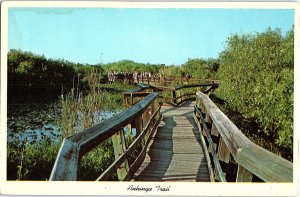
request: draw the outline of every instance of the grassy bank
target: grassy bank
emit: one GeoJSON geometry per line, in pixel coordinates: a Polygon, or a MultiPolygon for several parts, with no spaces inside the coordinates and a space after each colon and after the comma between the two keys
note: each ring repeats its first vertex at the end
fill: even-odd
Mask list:
{"type": "MultiPolygon", "coordinates": [[[[42,107],[44,110],[40,112],[41,106],[30,107],[24,108],[20,106],[19,111],[15,108],[11,107],[8,114],[9,120],[8,125],[12,125],[12,131],[22,133],[28,127],[34,127],[39,126],[46,122],[52,122],[59,126],[63,137],[67,137],[93,125],[104,119],[96,119],[94,114],[102,111],[117,112],[124,110],[123,103],[123,96],[119,93],[128,89],[133,88],[133,86],[121,84],[101,84],[96,86],[94,90],[89,92],[84,95],[79,93],[80,97],[79,99],[74,90],[67,94],[62,96],[60,100],[50,107],[42,107]],[[12,124],[11,121],[16,119],[17,114],[18,120],[23,119],[22,123],[18,122],[20,124],[12,124]],[[46,113],[53,110],[56,113],[46,113]],[[34,107],[37,111],[31,111],[34,107]],[[50,115],[51,119],[47,116],[50,115]]],[[[7,176],[8,180],[47,180],[50,176],[51,171],[57,155],[62,139],[61,137],[60,143],[52,143],[46,139],[40,142],[35,143],[21,142],[12,144],[8,144],[7,165],[7,176]]],[[[107,140],[94,150],[82,158],[79,171],[79,180],[93,180],[105,170],[113,161],[113,152],[111,140],[107,140]]]]}

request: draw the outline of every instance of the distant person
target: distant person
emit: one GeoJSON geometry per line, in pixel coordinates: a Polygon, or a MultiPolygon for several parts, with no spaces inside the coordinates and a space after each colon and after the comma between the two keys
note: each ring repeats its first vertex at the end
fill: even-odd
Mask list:
{"type": "Polygon", "coordinates": [[[191,77],[191,76],[188,72],[186,75],[186,81],[189,81],[191,77]]]}
{"type": "Polygon", "coordinates": [[[112,70],[109,70],[108,75],[108,84],[111,84],[113,80],[112,77],[112,73],[113,75],[112,70]]]}
{"type": "Polygon", "coordinates": [[[163,74],[161,74],[159,75],[160,81],[161,86],[162,85],[164,81],[164,77],[163,74]]]}
{"type": "Polygon", "coordinates": [[[136,84],[138,83],[138,73],[135,71],[133,74],[133,83],[136,84]]]}

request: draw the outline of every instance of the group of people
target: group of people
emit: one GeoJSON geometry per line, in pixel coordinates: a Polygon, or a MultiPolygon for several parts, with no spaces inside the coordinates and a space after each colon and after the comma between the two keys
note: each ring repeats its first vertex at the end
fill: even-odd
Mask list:
{"type": "Polygon", "coordinates": [[[130,72],[118,72],[111,70],[108,73],[108,83],[115,83],[116,81],[120,81],[120,80],[124,81],[126,80],[131,81],[132,79],[132,73],[130,72]]]}
{"type": "Polygon", "coordinates": [[[129,84],[146,82],[148,83],[151,81],[152,77],[157,77],[151,72],[136,72],[138,71],[132,72],[118,72],[111,70],[108,73],[108,83],[113,83],[122,81],[125,83],[129,83],[129,84]]]}
{"type": "MultiPolygon", "coordinates": [[[[165,78],[162,74],[155,73],[147,71],[145,72],[136,72],[138,71],[130,72],[119,72],[112,70],[111,69],[108,73],[108,82],[109,84],[117,82],[122,82],[130,84],[144,83],[148,83],[158,81],[162,84],[164,83],[166,79],[165,78]]],[[[188,80],[192,78],[192,75],[188,73],[187,74],[183,74],[182,78],[185,78],[187,82],[188,80]]]]}

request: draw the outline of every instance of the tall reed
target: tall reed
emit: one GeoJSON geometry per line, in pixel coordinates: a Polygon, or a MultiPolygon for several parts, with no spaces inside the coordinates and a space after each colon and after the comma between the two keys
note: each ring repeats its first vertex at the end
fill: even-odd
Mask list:
{"type": "MultiPolygon", "coordinates": [[[[68,137],[93,126],[101,121],[100,112],[103,111],[106,102],[108,97],[106,92],[102,91],[97,87],[100,83],[100,75],[97,70],[92,68],[88,72],[86,76],[81,80],[87,82],[89,91],[85,92],[81,91],[78,86],[73,88],[68,94],[61,96],[61,118],[59,122],[61,127],[62,133],[62,138],[68,137]]],[[[103,142],[97,147],[82,158],[80,162],[79,169],[78,180],[91,180],[95,179],[112,163],[114,158],[112,144],[111,139],[108,139],[103,142]]]]}
{"type": "MultiPolygon", "coordinates": [[[[71,92],[70,92],[64,96],[63,94],[61,97],[61,118],[59,121],[62,131],[62,137],[64,138],[90,127],[98,122],[98,113],[102,110],[103,106],[103,93],[96,87],[100,82],[100,75],[96,69],[91,68],[86,75],[82,80],[87,81],[89,90],[87,94],[79,90],[79,86],[72,88],[71,92]]],[[[78,81],[80,76],[78,75],[78,81]]]]}

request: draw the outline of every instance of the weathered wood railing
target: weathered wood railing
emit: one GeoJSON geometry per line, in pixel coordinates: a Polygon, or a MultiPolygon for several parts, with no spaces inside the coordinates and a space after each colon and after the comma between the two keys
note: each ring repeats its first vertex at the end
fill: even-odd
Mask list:
{"type": "Polygon", "coordinates": [[[197,92],[197,97],[194,116],[201,134],[201,139],[206,157],[208,161],[208,165],[211,176],[211,181],[215,181],[215,180],[223,182],[230,178],[232,179],[227,181],[245,182],[251,182],[253,178],[267,182],[293,182],[293,167],[292,163],[274,154],[251,142],[220,110],[210,99],[208,96],[201,92],[197,92]],[[231,169],[226,172],[223,169],[231,169]]]}
{"type": "MultiPolygon", "coordinates": [[[[137,80],[135,81],[138,83],[152,84],[153,85],[170,86],[175,80],[177,81],[186,84],[184,83],[189,83],[192,79],[193,78],[179,77],[165,77],[153,76],[149,77],[145,76],[138,76],[137,80]]],[[[220,83],[220,81],[219,80],[211,79],[206,79],[204,80],[208,83],[220,83]]]]}
{"type": "Polygon", "coordinates": [[[145,157],[148,144],[161,119],[160,106],[157,99],[158,97],[158,93],[151,93],[142,100],[125,111],[118,114],[113,117],[98,124],[90,128],[69,137],[65,138],[61,147],[53,168],[51,175],[50,180],[70,180],[75,181],[77,178],[79,163],[82,157],[104,141],[105,140],[111,137],[114,150],[115,160],[98,178],[97,180],[108,180],[113,173],[117,173],[118,180],[130,180],[143,161],[145,157]],[[135,128],[136,132],[136,136],[132,143],[127,147],[125,146],[124,133],[124,128],[128,126],[129,124],[129,128],[135,128]],[[128,159],[131,155],[138,153],[133,163],[129,166],[128,159]]]}
{"type": "Polygon", "coordinates": [[[149,77],[145,76],[138,76],[137,81],[137,83],[142,83],[156,85],[160,85],[165,86],[169,85],[175,80],[177,80],[181,82],[185,83],[189,81],[190,80],[184,77],[179,78],[173,77],[165,77],[153,76],[149,77]]]}
{"type": "Polygon", "coordinates": [[[204,84],[194,84],[182,85],[174,87],[162,86],[144,84],[140,85],[140,87],[122,93],[124,97],[124,103],[126,107],[128,107],[134,104],[152,92],[159,92],[161,93],[160,98],[165,101],[165,103],[177,106],[182,103],[188,100],[195,100],[196,98],[195,92],[200,90],[205,93],[207,93],[218,87],[219,83],[206,83],[204,84]]]}
{"type": "Polygon", "coordinates": [[[220,85],[217,83],[206,83],[204,84],[190,84],[186,85],[176,86],[172,92],[173,100],[174,104],[177,105],[178,105],[188,100],[195,99],[196,99],[195,91],[200,91],[200,90],[205,93],[207,93],[212,90],[218,87],[220,85]]]}
{"type": "Polygon", "coordinates": [[[122,93],[123,95],[123,102],[125,106],[127,108],[133,105],[141,100],[146,96],[152,92],[153,92],[153,88],[149,85],[145,84],[139,84],[138,83],[139,87],[132,89],[122,93]]]}

